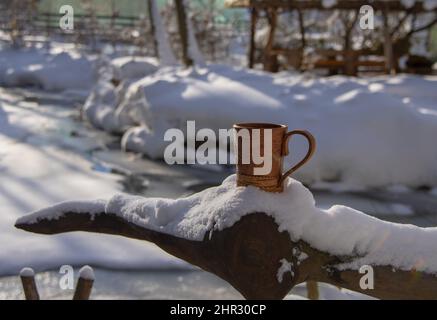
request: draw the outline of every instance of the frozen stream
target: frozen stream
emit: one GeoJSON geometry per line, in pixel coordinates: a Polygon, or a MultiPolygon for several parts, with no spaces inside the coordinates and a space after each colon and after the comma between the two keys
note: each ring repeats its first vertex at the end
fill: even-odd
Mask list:
{"type": "MultiPolygon", "coordinates": [[[[22,298],[20,281],[11,271],[24,264],[31,266],[37,265],[40,270],[47,270],[40,260],[36,262],[31,258],[15,263],[10,261],[12,254],[18,254],[16,259],[27,256],[19,248],[31,244],[33,235],[26,235],[29,240],[18,240],[23,234],[19,234],[11,227],[16,216],[60,200],[85,196],[106,196],[121,191],[149,196],[169,197],[174,198],[191,194],[210,186],[220,184],[223,179],[232,172],[232,168],[169,166],[159,161],[153,161],[131,153],[123,153],[119,148],[119,139],[91,128],[80,120],[79,107],[84,96],[77,92],[62,95],[45,93],[28,89],[0,89],[0,102],[4,110],[0,109],[0,205],[3,212],[13,212],[12,216],[0,217],[0,229],[3,234],[2,242],[3,250],[0,254],[0,299],[22,298]],[[20,167],[20,163],[28,157],[35,157],[37,165],[20,167]],[[56,185],[62,185],[62,181],[57,181],[55,175],[65,180],[65,189],[59,190],[56,185]],[[38,154],[42,149],[51,158],[44,158],[38,154]],[[52,189],[46,186],[57,182],[52,189]],[[7,243],[18,243],[15,248],[7,243]],[[5,114],[8,121],[1,121],[5,114]],[[85,190],[79,189],[86,182],[85,190]]],[[[191,270],[184,264],[170,261],[168,266],[159,267],[166,259],[160,257],[153,267],[142,268],[140,261],[133,262],[129,271],[119,263],[114,263],[111,269],[95,267],[96,281],[93,298],[150,299],[239,299],[240,295],[226,283],[216,277],[201,271],[191,270]]],[[[399,188],[395,190],[375,190],[364,192],[344,192],[328,190],[313,190],[319,207],[328,207],[334,204],[344,204],[388,220],[416,224],[422,226],[437,226],[437,197],[426,190],[406,190],[399,188]]],[[[60,275],[54,267],[62,265],[60,257],[58,262],[52,262],[48,272],[38,273],[37,280],[43,298],[58,299],[71,298],[72,292],[60,289],[58,284],[60,275]]],[[[357,298],[361,296],[323,285],[322,298],[357,298]]],[[[293,294],[304,295],[306,291],[302,285],[293,290],[293,294]]],[[[72,261],[86,262],[86,258],[76,258],[72,261]]],[[[92,239],[107,239],[109,238],[96,236],[92,239]]],[[[161,254],[155,247],[152,253],[161,254]]],[[[71,250],[72,245],[64,249],[71,250]]]]}

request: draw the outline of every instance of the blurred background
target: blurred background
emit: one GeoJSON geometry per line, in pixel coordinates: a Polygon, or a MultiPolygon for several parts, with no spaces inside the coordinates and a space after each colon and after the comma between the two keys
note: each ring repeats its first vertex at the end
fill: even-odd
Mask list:
{"type": "MultiPolygon", "coordinates": [[[[150,197],[176,198],[190,195],[219,184],[235,171],[233,165],[167,165],[162,156],[168,143],[163,138],[167,129],[176,128],[186,132],[186,121],[196,120],[196,128],[230,128],[233,123],[257,121],[287,124],[290,129],[308,129],[316,138],[318,146],[315,157],[293,176],[312,191],[318,207],[326,209],[335,204],[347,205],[384,220],[426,226],[437,225],[437,149],[434,141],[437,134],[437,0],[375,0],[371,2],[358,0],[260,1],[239,0],[159,1],[149,0],[0,0],[0,209],[0,299],[23,299],[18,273],[22,267],[34,267],[41,296],[48,299],[70,299],[72,290],[61,290],[59,267],[70,264],[76,269],[85,264],[94,266],[96,281],[91,299],[241,299],[240,294],[223,281],[165,253],[152,244],[111,236],[77,233],[52,236],[34,235],[14,228],[15,219],[28,213],[66,200],[108,198],[120,192],[150,197]],[[371,4],[372,10],[362,11],[362,6],[371,4]]],[[[319,299],[366,299],[370,297],[319,283],[319,299]]],[[[285,165],[289,166],[306,152],[306,142],[296,139],[285,165]]],[[[303,299],[308,296],[304,284],[294,288],[287,299],[303,299]]]]}

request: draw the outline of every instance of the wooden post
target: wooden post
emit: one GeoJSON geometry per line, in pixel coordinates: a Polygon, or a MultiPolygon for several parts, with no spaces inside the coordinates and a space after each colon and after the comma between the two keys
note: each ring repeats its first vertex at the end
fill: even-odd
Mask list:
{"type": "Polygon", "coordinates": [[[88,300],[90,296],[92,290],[94,279],[94,274],[93,269],[89,266],[85,266],[81,268],[78,281],[77,284],[73,298],[73,300],[88,300]]]}
{"type": "Polygon", "coordinates": [[[255,42],[256,26],[258,18],[258,12],[256,8],[251,8],[251,16],[250,35],[250,39],[248,55],[248,67],[252,69],[254,66],[255,60],[255,56],[256,44],[255,42]]]}
{"type": "Polygon", "coordinates": [[[188,36],[187,21],[187,17],[183,0],[174,0],[176,9],[178,26],[179,33],[180,37],[182,58],[183,63],[186,67],[193,65],[193,61],[189,55],[188,48],[188,36]]]}
{"type": "Polygon", "coordinates": [[[33,269],[29,268],[23,268],[20,273],[20,276],[26,300],[40,300],[39,294],[37,288],[34,277],[34,273],[33,269]]]}
{"type": "Polygon", "coordinates": [[[384,10],[383,13],[383,21],[384,47],[385,64],[386,74],[390,74],[394,73],[394,67],[393,48],[392,39],[390,33],[388,22],[388,14],[386,10],[384,10]]]}
{"type": "Polygon", "coordinates": [[[270,28],[267,43],[265,47],[264,54],[264,70],[268,71],[273,72],[277,71],[277,63],[276,58],[277,57],[272,54],[272,50],[274,45],[276,26],[277,28],[277,9],[275,8],[270,9],[272,10],[267,10],[267,14],[270,18],[269,20],[270,24],[270,28]]]}
{"type": "Polygon", "coordinates": [[[306,284],[307,291],[307,295],[308,299],[313,300],[318,300],[319,298],[319,293],[318,286],[317,282],[313,281],[307,281],[306,284]]]}
{"type": "MultiPolygon", "coordinates": [[[[26,230],[43,234],[56,234],[65,232],[82,231],[119,235],[131,238],[153,242],[167,252],[220,277],[229,283],[247,299],[283,299],[293,287],[300,283],[310,281],[327,283],[382,299],[435,299],[437,295],[437,276],[432,272],[409,270],[402,270],[396,265],[373,265],[376,285],[373,290],[364,289],[359,285],[363,274],[352,268],[338,269],[338,265],[351,262],[364,256],[351,256],[337,255],[315,249],[303,240],[292,241],[289,233],[284,230],[280,232],[274,218],[262,212],[247,214],[230,227],[219,230],[212,227],[201,241],[183,238],[143,227],[133,223],[132,219],[107,212],[93,213],[64,212],[60,210],[35,221],[31,219],[17,222],[16,227],[26,230]],[[282,259],[290,260],[292,273],[286,273],[282,281],[278,281],[278,271],[282,259]],[[301,261],[295,256],[296,250],[305,253],[308,257],[301,261]]],[[[375,218],[363,215],[364,224],[375,218]]],[[[429,258],[434,259],[437,255],[434,251],[429,258]]],[[[151,208],[147,214],[153,214],[155,209],[151,208]]],[[[426,232],[423,228],[418,228],[421,233],[426,232]]],[[[412,253],[410,249],[406,251],[406,255],[412,253]]]]}

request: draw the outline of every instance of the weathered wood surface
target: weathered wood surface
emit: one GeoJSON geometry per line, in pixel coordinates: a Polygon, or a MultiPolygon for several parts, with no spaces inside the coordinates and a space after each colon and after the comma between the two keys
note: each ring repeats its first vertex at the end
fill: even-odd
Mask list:
{"type": "Polygon", "coordinates": [[[360,278],[364,275],[355,270],[339,270],[335,267],[340,263],[349,261],[355,257],[334,256],[315,249],[303,241],[292,242],[287,232],[278,232],[278,226],[272,218],[263,213],[248,214],[231,227],[220,231],[215,230],[206,234],[203,241],[193,241],[146,229],[126,221],[114,214],[105,213],[94,215],[71,213],[65,213],[61,218],[52,220],[41,220],[33,224],[16,224],[17,228],[41,234],[55,234],[74,231],[85,231],[118,235],[153,242],[167,252],[218,276],[229,283],[248,299],[282,299],[297,284],[308,281],[324,282],[383,299],[437,299],[437,276],[420,272],[395,270],[392,266],[374,266],[374,290],[364,290],[360,288],[360,278]],[[284,273],[282,282],[278,282],[277,275],[281,259],[286,259],[292,263],[293,277],[290,272],[284,273]],[[309,257],[299,263],[295,255],[296,251],[306,253],[309,257]]]}
{"type": "Polygon", "coordinates": [[[94,281],[93,279],[88,279],[80,277],[78,280],[74,294],[73,299],[74,300],[89,300],[91,293],[94,281]]]}
{"type": "Polygon", "coordinates": [[[25,297],[26,300],[40,300],[40,298],[36,284],[35,280],[34,275],[30,276],[25,276],[21,275],[20,277],[22,282],[23,290],[25,297]]]}

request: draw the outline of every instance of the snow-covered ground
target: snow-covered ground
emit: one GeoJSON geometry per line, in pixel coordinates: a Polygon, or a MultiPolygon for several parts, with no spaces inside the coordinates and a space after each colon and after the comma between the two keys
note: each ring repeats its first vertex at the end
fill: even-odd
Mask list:
{"type": "MultiPolygon", "coordinates": [[[[95,269],[96,278],[91,295],[91,299],[188,299],[243,299],[237,291],[224,281],[209,273],[196,271],[180,271],[176,270],[164,271],[155,270],[141,271],[132,270],[128,272],[123,272],[105,269],[95,269]]],[[[73,294],[73,290],[62,290],[59,286],[59,280],[62,275],[55,271],[38,273],[35,278],[42,299],[63,299],[70,300],[73,294]]],[[[319,284],[320,299],[334,300],[355,299],[371,299],[370,297],[348,290],[342,289],[326,284],[319,284]]],[[[19,278],[10,276],[0,280],[0,300],[7,299],[24,299],[19,278]]],[[[305,284],[301,284],[292,289],[285,299],[296,300],[306,299],[307,293],[305,284]]]]}
{"type": "MultiPolygon", "coordinates": [[[[210,185],[219,184],[224,174],[187,168],[169,168],[165,164],[122,154],[119,150],[108,150],[107,146],[114,145],[114,139],[84,126],[78,119],[78,111],[74,106],[77,97],[49,94],[34,90],[0,89],[1,108],[0,113],[0,201],[2,212],[0,219],[0,299],[22,298],[21,285],[17,276],[21,267],[32,266],[36,271],[55,270],[36,274],[37,283],[43,297],[53,299],[70,299],[72,292],[68,290],[61,290],[58,283],[61,276],[58,270],[61,265],[68,264],[78,266],[89,263],[95,267],[96,282],[92,297],[96,299],[114,298],[121,299],[217,298],[241,299],[240,295],[229,285],[213,276],[198,271],[187,272],[191,267],[175,258],[169,256],[153,245],[119,237],[78,233],[55,236],[45,236],[27,233],[13,228],[15,220],[26,213],[62,201],[76,199],[106,198],[127,188],[123,187],[122,175],[110,173],[110,166],[120,172],[128,168],[134,177],[139,176],[152,181],[144,193],[151,196],[168,195],[175,197],[193,192],[210,185]]],[[[321,298],[332,299],[365,298],[365,296],[322,284],[321,298]]],[[[287,299],[297,299],[307,296],[305,286],[295,287],[287,299]]]]}
{"type": "MultiPolygon", "coordinates": [[[[190,69],[183,69],[179,67],[163,67],[138,80],[128,78],[116,87],[105,76],[97,85],[84,107],[85,113],[93,124],[110,132],[125,133],[122,142],[123,148],[145,154],[153,158],[163,158],[165,148],[169,143],[164,140],[164,133],[171,128],[178,128],[185,132],[188,120],[196,120],[196,128],[226,129],[239,122],[270,122],[287,124],[290,129],[307,129],[316,137],[318,148],[312,160],[295,174],[298,179],[309,185],[326,188],[356,190],[378,187],[390,187],[400,185],[415,188],[424,186],[437,187],[437,148],[433,148],[433,137],[437,136],[437,90],[437,76],[419,76],[407,75],[354,78],[339,76],[325,78],[287,73],[271,74],[221,65],[209,65],[190,69]]],[[[293,143],[293,158],[286,159],[286,167],[305,153],[306,144],[298,140],[293,143]]]]}
{"type": "MultiPolygon", "coordinates": [[[[65,95],[84,95],[93,88],[83,108],[84,115],[94,126],[112,133],[123,134],[122,148],[144,154],[155,159],[162,159],[168,142],[163,137],[167,129],[176,128],[186,131],[187,120],[196,120],[196,128],[226,129],[238,122],[270,122],[287,124],[290,129],[308,129],[316,138],[318,146],[315,155],[309,163],[295,173],[295,177],[314,188],[337,190],[361,190],[371,188],[391,188],[400,186],[411,188],[437,188],[437,148],[433,148],[433,137],[437,135],[437,76],[396,75],[359,78],[339,76],[323,78],[307,74],[280,73],[273,74],[222,65],[205,65],[188,69],[177,66],[162,66],[156,59],[144,57],[91,57],[72,49],[54,47],[48,51],[44,49],[1,50],[0,84],[12,86],[32,85],[48,90],[63,91],[65,95]]],[[[286,167],[304,154],[307,145],[298,138],[292,144],[292,155],[285,160],[286,167]]]]}
{"type": "Polygon", "coordinates": [[[4,48],[0,51],[0,85],[5,86],[35,86],[45,90],[54,91],[62,91],[67,90],[84,92],[86,95],[94,83],[97,75],[95,68],[96,57],[82,54],[71,48],[67,49],[58,46],[49,49],[32,47],[20,49],[20,50],[4,48]]]}
{"type": "Polygon", "coordinates": [[[73,117],[77,115],[77,110],[71,106],[47,105],[42,106],[34,101],[27,101],[21,96],[10,93],[2,88],[0,94],[0,202],[2,213],[0,217],[0,275],[17,274],[22,267],[31,266],[38,271],[57,267],[63,264],[89,264],[122,267],[128,265],[155,268],[187,267],[184,263],[163,253],[153,245],[125,239],[87,234],[75,234],[50,237],[39,236],[18,231],[14,227],[14,219],[36,208],[73,198],[86,199],[105,197],[121,190],[120,177],[107,173],[101,173],[91,170],[95,164],[85,155],[91,150],[101,147],[92,133],[87,133],[73,117]]]}
{"type": "MultiPolygon", "coordinates": [[[[87,264],[114,269],[192,269],[189,265],[164,253],[151,244],[115,237],[79,233],[55,236],[40,236],[16,230],[13,226],[16,219],[24,214],[66,200],[108,198],[121,191],[133,191],[128,188],[134,184],[148,196],[176,196],[187,195],[211,185],[218,185],[229,172],[168,167],[162,162],[121,153],[119,139],[87,127],[85,123],[78,121],[81,115],[77,108],[96,82],[82,112],[95,127],[123,134],[122,147],[157,158],[162,158],[164,130],[175,127],[185,130],[186,120],[196,120],[197,127],[226,128],[239,121],[266,121],[286,123],[290,129],[302,128],[310,130],[318,140],[318,150],[313,160],[294,175],[315,190],[316,204],[326,209],[334,203],[346,204],[366,212],[415,223],[417,218],[428,217],[420,222],[427,227],[436,223],[437,157],[433,139],[437,136],[437,78],[401,75],[394,77],[349,78],[340,76],[324,78],[286,73],[273,75],[220,65],[211,65],[185,70],[177,66],[160,67],[155,59],[125,57],[114,59],[89,57],[74,51],[28,49],[14,54],[3,49],[0,54],[0,84],[8,86],[34,85],[46,91],[0,89],[0,247],[0,276],[17,274],[22,267],[31,266],[37,271],[55,269],[64,264],[80,265],[87,264]],[[430,187],[430,191],[415,190],[423,186],[430,187]],[[108,145],[115,146],[117,150],[108,150],[108,145]],[[49,94],[46,90],[53,90],[61,92],[49,94]],[[126,176],[126,166],[131,172],[126,176]]],[[[0,280],[0,288],[11,298],[16,287],[11,277],[0,280]]],[[[337,288],[328,288],[322,298],[359,297],[350,293],[337,295],[337,288]]],[[[302,140],[293,143],[293,162],[306,147],[302,140]]],[[[160,291],[159,282],[151,284],[152,298],[169,291],[160,291]]],[[[56,280],[57,273],[46,273],[47,282],[56,280]]],[[[217,297],[233,297],[233,293],[225,289],[217,297]]],[[[140,297],[143,292],[133,290],[125,296],[140,297]]],[[[53,297],[64,294],[53,291],[53,297]]]]}

